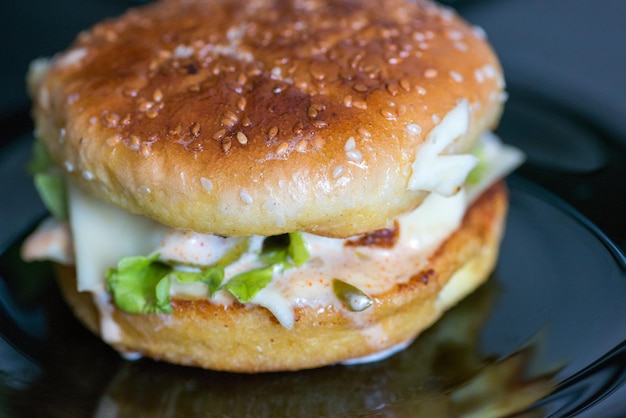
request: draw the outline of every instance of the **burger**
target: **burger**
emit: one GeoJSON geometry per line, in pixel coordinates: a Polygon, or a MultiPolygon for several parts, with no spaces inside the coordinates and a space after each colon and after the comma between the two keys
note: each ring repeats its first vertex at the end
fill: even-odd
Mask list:
{"type": "Polygon", "coordinates": [[[495,266],[507,208],[507,191],[501,179],[523,160],[520,152],[501,143],[489,130],[497,124],[506,98],[501,68],[481,29],[468,25],[453,11],[425,0],[376,2],[361,0],[163,0],[134,8],[81,33],[69,48],[51,59],[34,60],[28,75],[36,138],[31,168],[37,188],[52,214],[24,244],[23,258],[55,260],[61,292],[81,322],[127,358],[143,357],[216,370],[239,372],[286,371],[381,359],[405,347],[450,308],[485,281],[495,266]]]}

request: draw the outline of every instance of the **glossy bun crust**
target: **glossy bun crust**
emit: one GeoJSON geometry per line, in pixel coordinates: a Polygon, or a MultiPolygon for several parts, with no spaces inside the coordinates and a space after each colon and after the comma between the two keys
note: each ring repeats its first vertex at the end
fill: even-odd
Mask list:
{"type": "Polygon", "coordinates": [[[407,188],[415,155],[430,131],[463,99],[471,108],[470,129],[444,152],[452,154],[468,151],[479,133],[496,123],[501,112],[503,83],[499,63],[479,30],[466,24],[455,13],[427,1],[293,0],[166,0],[137,8],[80,34],[74,44],[47,64],[35,64],[29,81],[38,135],[62,168],[90,192],[111,203],[174,227],[221,235],[270,235],[299,230],[323,235],[344,237],[389,226],[390,220],[420,204],[426,192],[407,188]]]}
{"type": "MultiPolygon", "coordinates": [[[[285,329],[266,309],[256,306],[233,305],[228,307],[213,304],[206,300],[173,300],[173,315],[129,315],[117,310],[110,304],[114,319],[121,329],[121,339],[114,347],[123,352],[138,352],[145,356],[180,364],[198,366],[209,369],[242,372],[293,370],[317,367],[366,356],[411,340],[433,323],[446,311],[486,280],[496,262],[507,206],[507,191],[501,182],[485,192],[466,214],[461,227],[432,255],[427,265],[406,283],[398,285],[387,293],[374,296],[375,304],[363,312],[354,313],[326,310],[320,313],[314,308],[296,310],[297,321],[292,329],[285,329]]],[[[62,292],[78,317],[95,333],[100,333],[99,317],[90,293],[77,293],[74,271],[71,267],[59,267],[59,276],[62,292]]]]}

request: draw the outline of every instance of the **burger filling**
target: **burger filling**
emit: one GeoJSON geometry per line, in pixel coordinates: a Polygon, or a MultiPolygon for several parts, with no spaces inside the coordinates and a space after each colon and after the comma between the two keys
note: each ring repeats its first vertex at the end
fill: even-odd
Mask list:
{"type": "Polygon", "coordinates": [[[264,306],[288,329],[295,323],[294,308],[305,306],[323,310],[330,307],[356,313],[372,306],[372,297],[408,280],[427,263],[428,256],[459,226],[467,208],[482,191],[516,167],[523,158],[519,151],[503,144],[493,134],[487,133],[482,136],[472,153],[475,167],[469,173],[462,188],[455,193],[431,193],[417,209],[396,219],[391,228],[345,239],[331,238],[296,231],[278,236],[223,237],[170,228],[144,217],[131,214],[94,198],[56,172],[41,146],[37,144],[31,166],[36,186],[54,218],[45,221],[23,246],[24,259],[51,259],[64,264],[76,264],[78,290],[91,292],[101,312],[104,337],[111,343],[119,338],[110,319],[110,299],[121,310],[134,314],[168,314],[172,312],[172,298],[193,299],[204,298],[225,306],[236,302],[264,306]]]}

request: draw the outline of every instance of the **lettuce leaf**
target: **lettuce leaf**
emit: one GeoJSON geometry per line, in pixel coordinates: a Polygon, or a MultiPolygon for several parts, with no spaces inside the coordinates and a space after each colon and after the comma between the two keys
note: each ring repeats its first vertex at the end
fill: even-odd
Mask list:
{"type": "Polygon", "coordinates": [[[215,267],[210,267],[199,272],[175,271],[175,270],[170,273],[178,282],[183,283],[201,282],[206,284],[208,288],[209,296],[213,296],[216,291],[219,290],[224,278],[224,268],[221,266],[213,266],[215,267]]]}
{"type": "Polygon", "coordinates": [[[268,266],[249,271],[233,276],[223,287],[227,290],[241,303],[247,303],[272,280],[275,266],[268,266]]]}
{"type": "Polygon", "coordinates": [[[65,181],[61,173],[57,171],[56,166],[50,155],[44,146],[40,141],[35,141],[33,146],[32,155],[28,165],[28,171],[33,177],[35,187],[43,203],[50,213],[57,219],[64,220],[68,219],[67,196],[65,181]]]}
{"type": "Polygon", "coordinates": [[[148,314],[171,313],[172,309],[169,296],[171,267],[158,260],[158,254],[151,257],[138,256],[124,257],[120,260],[116,269],[110,269],[106,275],[108,291],[113,295],[114,303],[119,309],[132,314],[148,314]]]}

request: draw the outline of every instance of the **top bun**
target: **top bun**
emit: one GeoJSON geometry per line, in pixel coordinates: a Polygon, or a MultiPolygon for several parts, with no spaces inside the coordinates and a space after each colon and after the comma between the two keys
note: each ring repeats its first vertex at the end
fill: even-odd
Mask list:
{"type": "Polygon", "coordinates": [[[442,152],[447,154],[466,153],[482,131],[497,123],[501,111],[503,83],[499,63],[479,30],[469,26],[452,11],[427,1],[387,0],[383,2],[360,0],[167,0],[136,8],[81,33],[73,45],[44,66],[34,66],[30,84],[38,135],[58,163],[87,190],[110,203],[177,228],[221,235],[271,235],[298,230],[329,236],[344,237],[389,226],[395,217],[418,206],[428,192],[409,187],[416,156],[431,131],[461,102],[469,104],[469,128],[442,152]]]}

